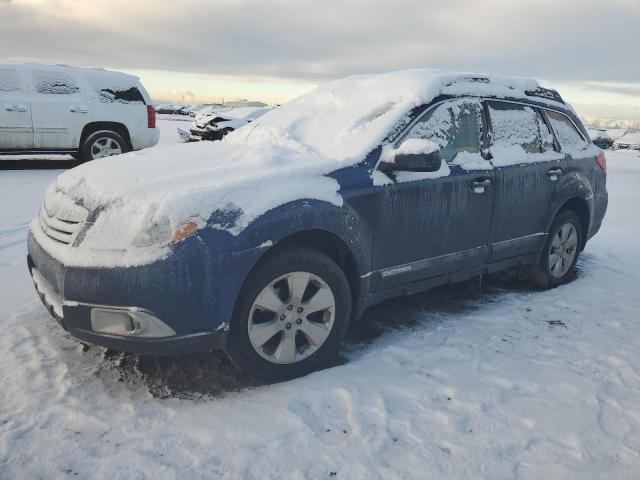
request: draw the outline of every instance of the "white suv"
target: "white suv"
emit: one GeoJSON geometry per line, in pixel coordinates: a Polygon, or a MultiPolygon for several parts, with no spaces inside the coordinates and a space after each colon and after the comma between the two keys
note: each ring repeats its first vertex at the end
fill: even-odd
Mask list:
{"type": "Polygon", "coordinates": [[[31,153],[66,153],[84,161],[150,147],[158,142],[159,132],[156,126],[155,110],[148,94],[137,77],[107,70],[31,64],[25,65],[12,65],[0,64],[0,154],[31,153]]]}

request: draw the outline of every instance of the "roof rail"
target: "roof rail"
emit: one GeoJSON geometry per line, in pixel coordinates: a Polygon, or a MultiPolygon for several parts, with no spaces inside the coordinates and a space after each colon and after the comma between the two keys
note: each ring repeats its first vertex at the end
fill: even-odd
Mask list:
{"type": "Polygon", "coordinates": [[[468,77],[464,77],[453,80],[443,85],[446,87],[448,87],[460,82],[481,83],[490,83],[490,82],[489,78],[481,76],[472,76],[468,77]]]}
{"type": "Polygon", "coordinates": [[[556,90],[539,87],[534,90],[525,91],[526,96],[530,96],[539,97],[552,100],[564,104],[564,101],[556,90]]]}

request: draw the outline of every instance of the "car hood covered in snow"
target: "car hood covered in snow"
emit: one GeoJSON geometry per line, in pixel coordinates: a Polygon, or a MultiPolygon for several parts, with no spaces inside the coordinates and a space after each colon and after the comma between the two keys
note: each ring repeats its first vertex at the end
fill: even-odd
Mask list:
{"type": "MultiPolygon", "coordinates": [[[[58,196],[70,197],[91,211],[101,210],[80,246],[74,248],[48,243],[47,248],[68,262],[85,264],[89,257],[76,252],[92,250],[127,252],[116,263],[138,263],[150,261],[167,252],[166,247],[134,247],[140,233],[161,224],[175,232],[186,220],[203,226],[215,211],[227,209],[238,212],[237,219],[227,230],[236,235],[259,215],[282,204],[299,199],[315,199],[342,205],[338,182],[325,174],[362,161],[407,115],[412,108],[427,103],[440,94],[465,94],[519,96],[538,87],[534,80],[490,77],[430,70],[409,70],[378,75],[356,76],[328,83],[270,112],[225,137],[225,141],[197,143],[164,147],[97,160],[64,173],[50,187],[47,194],[50,204],[58,196]]],[[[48,237],[34,227],[39,241],[46,242],[48,237]]]]}
{"type": "Polygon", "coordinates": [[[214,212],[228,210],[236,213],[235,223],[225,228],[233,234],[238,234],[256,217],[272,208],[300,198],[323,200],[341,206],[342,202],[337,181],[322,174],[333,171],[338,163],[327,160],[323,162],[312,162],[309,153],[297,145],[255,144],[251,145],[228,142],[201,142],[142,151],[97,160],[64,173],[47,190],[45,201],[47,208],[55,213],[58,200],[61,204],[69,198],[95,213],[95,222],[87,231],[81,244],[73,248],[53,242],[34,225],[35,236],[55,256],[69,264],[129,265],[147,263],[169,252],[166,244],[135,246],[140,234],[161,225],[174,232],[187,221],[203,227],[214,212]]]}

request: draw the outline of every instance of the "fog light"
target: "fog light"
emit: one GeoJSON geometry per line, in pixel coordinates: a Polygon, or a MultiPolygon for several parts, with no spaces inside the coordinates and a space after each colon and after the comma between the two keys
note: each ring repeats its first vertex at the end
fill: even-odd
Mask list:
{"type": "Polygon", "coordinates": [[[91,316],[91,326],[94,331],[118,335],[130,335],[134,333],[136,329],[134,325],[132,317],[126,313],[118,311],[113,311],[98,309],[93,309],[91,316]]]}
{"type": "Polygon", "coordinates": [[[91,327],[93,331],[101,333],[122,336],[136,336],[154,338],[167,337],[175,335],[175,331],[155,317],[146,312],[133,309],[129,310],[98,308],[93,308],[91,312],[91,327]]]}

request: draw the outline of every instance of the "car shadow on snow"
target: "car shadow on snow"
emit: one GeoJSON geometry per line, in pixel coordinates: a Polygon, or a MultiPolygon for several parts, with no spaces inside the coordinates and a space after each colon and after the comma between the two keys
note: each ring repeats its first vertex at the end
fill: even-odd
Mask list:
{"type": "MultiPolygon", "coordinates": [[[[100,347],[85,346],[84,354],[101,356],[96,375],[109,379],[115,379],[126,384],[143,385],[156,398],[185,398],[192,399],[218,397],[226,393],[264,385],[237,370],[222,352],[201,353],[169,357],[141,356],[105,350],[100,347]]],[[[525,275],[517,270],[512,270],[456,284],[438,287],[426,292],[387,301],[371,308],[357,321],[353,322],[348,331],[343,349],[345,353],[364,349],[386,333],[411,328],[425,322],[425,318],[468,313],[488,303],[500,301],[501,294],[507,292],[532,292],[525,275]]],[[[348,359],[342,354],[331,367],[347,363],[348,359]]]]}
{"type": "Polygon", "coordinates": [[[31,158],[17,159],[3,159],[0,156],[0,170],[52,170],[71,169],[83,163],[70,157],[68,159],[54,159],[31,158]]]}

